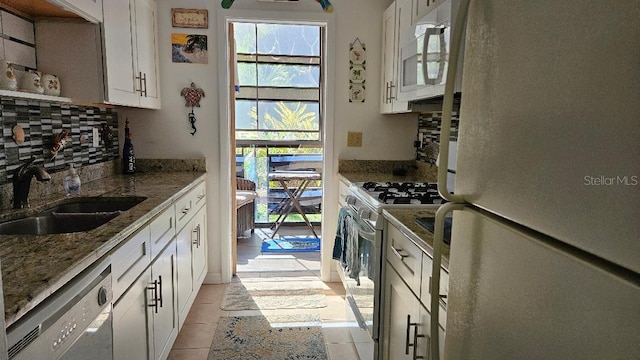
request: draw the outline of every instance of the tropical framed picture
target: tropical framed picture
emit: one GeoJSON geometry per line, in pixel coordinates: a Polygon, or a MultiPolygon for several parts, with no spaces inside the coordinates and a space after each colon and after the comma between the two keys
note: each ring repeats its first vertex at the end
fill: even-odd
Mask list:
{"type": "Polygon", "coordinates": [[[172,47],[172,61],[175,63],[187,63],[208,64],[208,42],[207,35],[195,34],[172,33],[171,37],[172,47]]]}

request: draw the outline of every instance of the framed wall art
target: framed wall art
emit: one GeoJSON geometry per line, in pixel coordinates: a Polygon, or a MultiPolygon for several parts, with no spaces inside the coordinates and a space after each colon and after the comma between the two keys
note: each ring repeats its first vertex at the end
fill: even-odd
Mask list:
{"type": "Polygon", "coordinates": [[[171,33],[172,51],[172,62],[177,63],[187,63],[208,64],[208,54],[207,35],[176,33],[171,33]]]}
{"type": "Polygon", "coordinates": [[[195,28],[208,28],[208,10],[204,9],[193,9],[171,8],[172,20],[172,27],[195,28]]]}

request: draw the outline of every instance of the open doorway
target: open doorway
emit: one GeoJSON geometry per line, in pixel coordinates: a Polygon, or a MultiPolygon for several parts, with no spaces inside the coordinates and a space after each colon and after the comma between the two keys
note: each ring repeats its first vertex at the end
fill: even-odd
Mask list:
{"type": "Polygon", "coordinates": [[[235,173],[238,189],[252,189],[256,198],[236,211],[236,242],[233,248],[233,271],[258,271],[265,259],[278,258],[301,259],[305,266],[290,271],[319,272],[322,229],[322,211],[324,144],[324,55],[325,27],[319,25],[253,21],[237,21],[229,23],[229,41],[233,43],[234,63],[232,69],[235,86],[231,99],[232,150],[236,159],[230,163],[231,173],[235,173]],[[262,264],[252,270],[252,263],[262,264]]]}

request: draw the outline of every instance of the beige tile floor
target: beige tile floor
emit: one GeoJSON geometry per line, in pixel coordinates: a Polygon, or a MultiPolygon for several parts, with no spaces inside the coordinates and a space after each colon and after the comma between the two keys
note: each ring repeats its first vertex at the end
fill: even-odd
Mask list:
{"type": "MultiPolygon", "coordinates": [[[[321,319],[329,360],[361,360],[357,348],[363,348],[362,340],[367,338],[366,333],[358,328],[344,299],[344,289],[341,283],[326,283],[325,292],[328,306],[324,308],[312,309],[251,310],[239,311],[223,311],[220,307],[226,284],[203,285],[199,292],[169,355],[169,360],[207,360],[210,345],[220,317],[242,315],[301,314],[313,314],[321,319]]],[[[247,279],[274,277],[285,277],[292,280],[319,280],[320,268],[320,254],[316,252],[308,253],[285,253],[281,254],[261,253],[260,248],[261,241],[259,235],[264,235],[269,229],[256,229],[256,234],[238,239],[238,254],[237,275],[232,281],[240,281],[247,279]]],[[[286,228],[284,233],[296,233],[305,232],[303,228],[286,228]]],[[[362,355],[362,360],[373,358],[373,354],[362,355]]],[[[262,359],[266,360],[282,360],[280,359],[262,359]]]]}

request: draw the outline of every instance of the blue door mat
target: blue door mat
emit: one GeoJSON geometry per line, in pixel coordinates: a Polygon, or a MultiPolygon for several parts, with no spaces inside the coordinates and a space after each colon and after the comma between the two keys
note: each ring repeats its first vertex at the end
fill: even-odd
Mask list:
{"type": "Polygon", "coordinates": [[[320,250],[320,239],[313,237],[285,237],[281,239],[267,239],[262,241],[262,252],[312,252],[320,250]]]}

